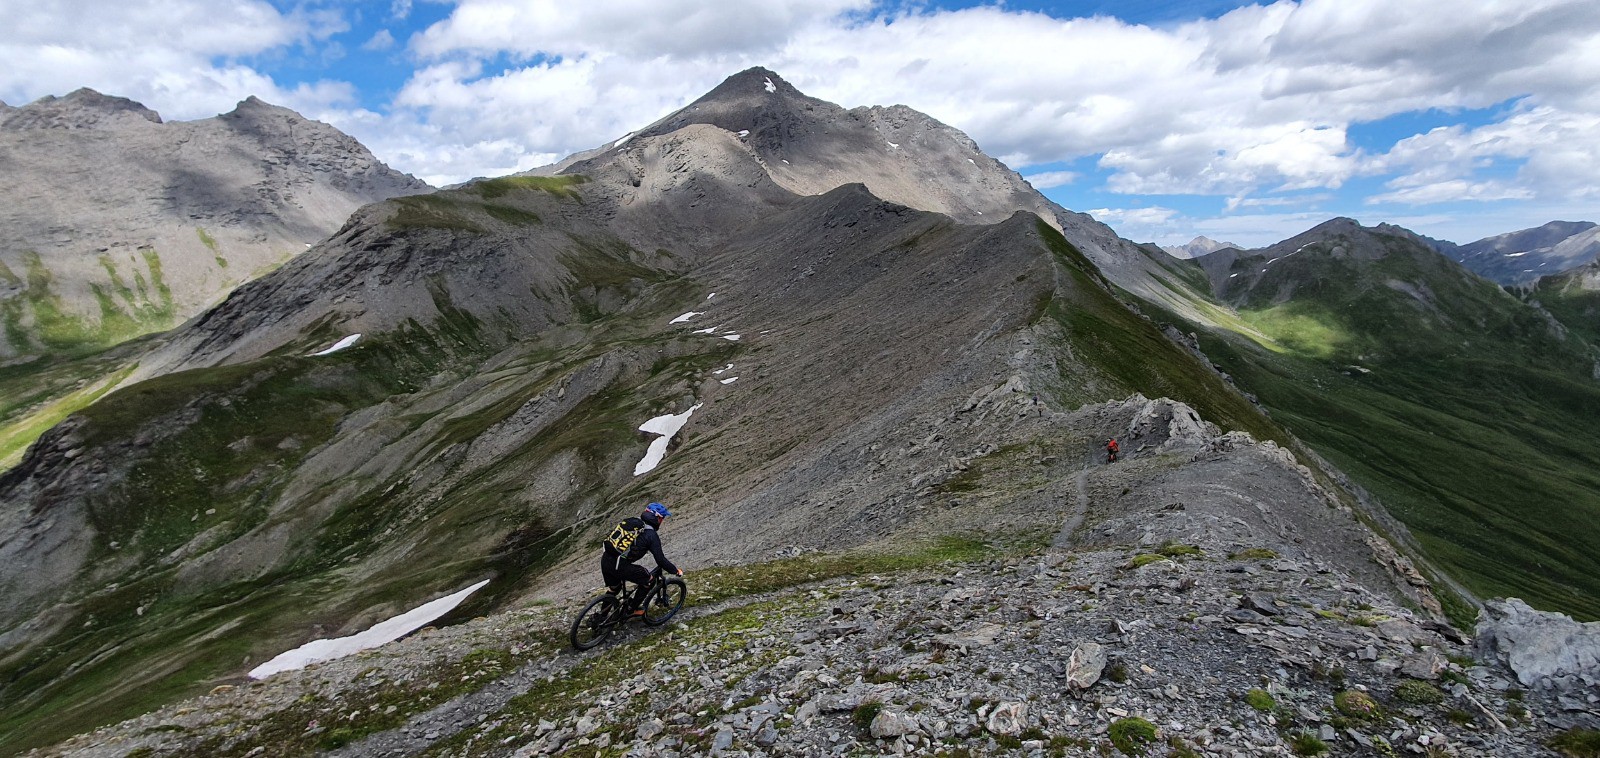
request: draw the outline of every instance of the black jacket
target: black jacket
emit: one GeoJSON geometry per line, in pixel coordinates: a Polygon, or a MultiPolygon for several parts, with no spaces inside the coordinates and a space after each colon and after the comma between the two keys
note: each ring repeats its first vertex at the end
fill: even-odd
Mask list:
{"type": "MultiPolygon", "coordinates": [[[[675,575],[678,571],[677,567],[664,556],[661,540],[659,534],[651,524],[645,522],[638,538],[634,541],[627,554],[623,556],[624,560],[630,563],[640,560],[647,553],[652,555],[657,566],[667,573],[675,575]]],[[[607,553],[614,554],[618,552],[608,544],[604,547],[607,553]]]]}

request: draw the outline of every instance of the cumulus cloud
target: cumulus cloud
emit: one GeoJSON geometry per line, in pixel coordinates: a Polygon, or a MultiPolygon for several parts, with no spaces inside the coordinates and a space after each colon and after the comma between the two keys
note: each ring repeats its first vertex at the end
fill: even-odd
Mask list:
{"type": "MultiPolygon", "coordinates": [[[[461,145],[527,140],[531,151],[566,153],[593,146],[680,107],[730,73],[754,64],[774,68],[807,93],[848,105],[905,103],[968,132],[989,152],[1019,167],[1099,155],[1112,192],[1239,195],[1341,187],[1354,176],[1402,163],[1377,160],[1353,146],[1350,126],[1413,110],[1481,108],[1518,97],[1569,120],[1600,111],[1600,58],[1592,42],[1600,32],[1600,10],[1578,0],[1543,0],[1514,4],[1433,0],[1397,5],[1379,0],[1310,0],[1240,8],[1220,17],[1158,29],[1105,17],[1062,19],[990,6],[948,11],[854,0],[752,2],[712,9],[686,0],[595,4],[462,0],[448,18],[412,38],[410,48],[430,64],[407,87],[400,100],[441,127],[440,135],[461,145]],[[527,62],[489,75],[448,66],[501,59],[527,62]],[[549,107],[530,118],[528,107],[549,107]]],[[[1572,179],[1559,162],[1541,161],[1518,177],[1519,184],[1572,179]]]]}
{"type": "MultiPolygon", "coordinates": [[[[1600,6],[1585,0],[1415,0],[1288,0],[1242,7],[1218,17],[1153,28],[1105,16],[1067,19],[991,5],[955,10],[893,0],[750,0],[735,4],[656,0],[573,3],[556,0],[455,0],[447,16],[403,41],[415,69],[383,113],[357,109],[349,86],[327,81],[285,88],[247,63],[254,57],[338,44],[332,37],[349,28],[341,6],[314,4],[283,12],[263,0],[130,0],[113,4],[63,1],[14,6],[0,48],[0,99],[16,103],[86,85],[146,102],[170,117],[210,116],[251,93],[332,122],[356,135],[392,164],[438,183],[519,170],[615,139],[687,103],[730,74],[756,64],[773,68],[803,91],[848,106],[905,103],[969,133],[987,152],[1021,168],[1097,159],[1108,191],[1130,194],[1204,194],[1229,198],[1225,213],[1279,207],[1279,200],[1345,188],[1357,177],[1376,177],[1386,185],[1372,203],[1422,204],[1464,199],[1597,197],[1600,133],[1600,6]],[[1498,115],[1362,150],[1351,136],[1357,127],[1398,114],[1500,108],[1498,115]]],[[[1043,171],[1029,177],[1041,188],[1085,185],[1073,172],[1043,171]]],[[[1124,221],[1176,227],[1197,219],[1149,216],[1124,221]]],[[[361,45],[370,52],[401,42],[381,31],[361,45]]],[[[387,9],[396,21],[410,15],[412,0],[392,0],[387,9]]],[[[1224,228],[1194,227],[1182,233],[1235,234],[1224,228]]]]}
{"type": "Polygon", "coordinates": [[[1048,171],[1028,175],[1024,177],[1034,188],[1040,190],[1063,186],[1073,183],[1079,178],[1079,173],[1070,171],[1048,171]]]}
{"type": "Polygon", "coordinates": [[[368,51],[381,51],[390,49],[395,46],[396,41],[391,32],[386,28],[378,31],[362,45],[362,49],[368,51]]]}
{"type": "Polygon", "coordinates": [[[49,94],[59,95],[86,86],[110,94],[132,98],[160,110],[165,118],[189,119],[215,115],[251,95],[308,111],[319,111],[342,105],[354,93],[348,83],[320,82],[284,88],[254,68],[237,62],[237,58],[319,41],[348,28],[339,13],[327,9],[285,13],[260,0],[132,0],[108,4],[84,0],[43,3],[9,3],[5,13],[9,31],[0,40],[0,99],[19,105],[49,94]]]}

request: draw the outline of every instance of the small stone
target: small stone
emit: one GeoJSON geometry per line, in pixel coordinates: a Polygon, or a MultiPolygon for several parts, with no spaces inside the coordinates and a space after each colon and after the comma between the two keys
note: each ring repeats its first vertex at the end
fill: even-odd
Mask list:
{"type": "Polygon", "coordinates": [[[1324,724],[1319,727],[1319,738],[1325,742],[1334,741],[1337,737],[1337,730],[1331,725],[1324,724]]]}
{"type": "Polygon", "coordinates": [[[734,735],[732,730],[727,728],[723,728],[718,730],[713,739],[711,750],[714,753],[726,750],[732,745],[734,735]]]}
{"type": "Polygon", "coordinates": [[[1240,608],[1254,611],[1267,616],[1274,616],[1279,615],[1283,612],[1278,608],[1276,599],[1267,593],[1259,592],[1252,592],[1242,597],[1239,604],[1240,608]]]}
{"type": "Polygon", "coordinates": [[[653,718],[648,721],[641,723],[636,730],[636,734],[639,739],[643,741],[650,741],[665,731],[665,723],[660,718],[653,718]]]}

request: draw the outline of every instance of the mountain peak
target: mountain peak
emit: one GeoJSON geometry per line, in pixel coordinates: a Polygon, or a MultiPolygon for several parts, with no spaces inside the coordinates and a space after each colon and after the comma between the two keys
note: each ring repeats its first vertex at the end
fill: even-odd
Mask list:
{"type": "Polygon", "coordinates": [[[269,103],[251,95],[238,103],[233,110],[220,115],[221,118],[228,119],[278,117],[285,117],[304,118],[301,114],[289,108],[269,103]]]}
{"type": "Polygon", "coordinates": [[[782,94],[804,95],[776,73],[764,67],[756,66],[730,76],[696,102],[705,102],[733,97],[756,96],[764,94],[782,94]]]}
{"type": "Polygon", "coordinates": [[[157,124],[163,123],[158,113],[133,100],[121,97],[109,96],[85,87],[61,97],[45,96],[23,107],[7,111],[9,115],[1,126],[6,129],[71,129],[116,128],[150,123],[157,124]]]}

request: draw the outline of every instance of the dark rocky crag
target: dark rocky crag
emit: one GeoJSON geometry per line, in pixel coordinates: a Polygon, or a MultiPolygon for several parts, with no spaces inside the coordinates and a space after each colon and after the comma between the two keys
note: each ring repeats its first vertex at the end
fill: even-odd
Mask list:
{"type": "MultiPolygon", "coordinates": [[[[1352,502],[1326,471],[1303,468],[1293,440],[1192,353],[1115,297],[1111,283],[1147,281],[1166,270],[1158,260],[1101,228],[1037,216],[1009,182],[973,182],[965,190],[889,198],[897,176],[958,189],[960,173],[924,175],[888,162],[891,149],[955,155],[962,146],[949,129],[906,114],[898,147],[857,138],[883,125],[865,116],[836,131],[853,137],[860,172],[823,182],[829,142],[810,120],[821,107],[764,70],[743,72],[688,109],[711,120],[669,119],[563,173],[490,180],[361,209],[324,245],[237,291],[162,341],[141,363],[143,382],[114,393],[43,437],[18,468],[0,478],[0,726],[4,746],[39,745],[216,685],[232,686],[251,665],[308,639],[353,631],[484,577],[492,583],[459,614],[463,618],[538,597],[568,602],[593,584],[592,543],[600,530],[648,498],[675,504],[671,544],[685,566],[710,577],[781,572],[773,557],[892,554],[954,536],[1065,561],[1196,544],[1220,568],[1221,556],[1254,548],[1289,558],[1281,584],[1332,581],[1304,601],[1333,613],[1341,585],[1420,629],[1434,620],[1434,595],[1416,567],[1360,524],[1352,502]],[[658,470],[633,475],[649,439],[636,430],[647,418],[697,409],[658,470]],[[1096,464],[1105,437],[1124,439],[1128,458],[1114,467],[1096,464]],[[355,346],[323,357],[310,355],[359,332],[355,346]],[[1126,265],[1098,267],[1096,257],[1120,256],[1126,265]]],[[[332,717],[366,734],[427,717],[423,710],[496,678],[455,664],[566,666],[567,658],[515,642],[446,644],[452,673],[409,675],[395,699],[342,707],[365,697],[355,680],[324,692],[336,714],[273,681],[240,689],[242,714],[277,726],[218,733],[172,710],[131,728],[169,735],[144,746],[158,751],[246,755],[259,746],[335,747],[355,737],[330,727],[332,717]]],[[[798,745],[822,749],[843,715],[808,724],[803,698],[788,703],[798,745]]],[[[496,736],[495,744],[535,751],[567,727],[533,721],[525,738],[496,736]]],[[[1208,578],[1194,621],[1235,602],[1227,585],[1208,578]]],[[[68,747],[83,751],[135,749],[117,730],[68,747]]],[[[1066,740],[1094,736],[1065,717],[1033,726],[1066,740]]],[[[861,698],[841,674],[803,695],[861,698]]],[[[695,715],[659,749],[693,753],[695,715]]],[[[412,751],[450,737],[461,727],[425,729],[412,751]]],[[[1152,616],[1151,634],[1161,639],[1180,617],[1152,616]]],[[[1080,577],[1090,588],[1113,578],[1100,567],[1080,577]]],[[[720,685],[703,683],[695,696],[720,697],[720,685]]]]}

